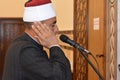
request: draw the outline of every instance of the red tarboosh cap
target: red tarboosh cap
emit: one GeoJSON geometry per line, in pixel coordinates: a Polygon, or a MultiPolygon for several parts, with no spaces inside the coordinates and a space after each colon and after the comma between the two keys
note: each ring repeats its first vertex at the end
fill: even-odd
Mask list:
{"type": "Polygon", "coordinates": [[[25,6],[23,20],[25,22],[29,22],[40,21],[48,19],[56,16],[56,14],[53,6],[50,0],[30,0],[24,4],[26,5],[25,6]]]}

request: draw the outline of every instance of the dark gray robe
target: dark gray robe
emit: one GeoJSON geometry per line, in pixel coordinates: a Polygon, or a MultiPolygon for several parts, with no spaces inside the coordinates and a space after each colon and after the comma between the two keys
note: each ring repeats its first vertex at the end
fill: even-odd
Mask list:
{"type": "Polygon", "coordinates": [[[43,49],[43,46],[42,46],[36,42],[30,37],[25,33],[25,34],[18,38],[14,40],[10,47],[9,48],[7,52],[6,57],[4,69],[3,80],[70,80],[72,79],[71,76],[70,64],[68,60],[65,56],[63,52],[60,47],[55,46],[51,48],[50,49],[50,57],[49,59],[46,53],[43,49]]]}

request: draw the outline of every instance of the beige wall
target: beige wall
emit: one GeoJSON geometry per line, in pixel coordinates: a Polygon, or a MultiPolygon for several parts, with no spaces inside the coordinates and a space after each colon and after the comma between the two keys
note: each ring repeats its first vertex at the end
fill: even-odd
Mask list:
{"type": "MultiPolygon", "coordinates": [[[[58,25],[60,30],[72,30],[73,28],[73,0],[52,0],[56,10],[57,14],[58,25]]],[[[24,7],[24,3],[28,0],[0,0],[0,17],[22,17],[23,15],[24,7]]]]}
{"type": "Polygon", "coordinates": [[[57,13],[58,17],[57,15],[58,20],[58,24],[61,30],[73,30],[73,0],[52,0],[55,5],[54,5],[56,9],[57,13]]]}
{"type": "Polygon", "coordinates": [[[24,2],[26,0],[0,0],[0,17],[22,17],[23,16],[23,12],[24,2]]]}

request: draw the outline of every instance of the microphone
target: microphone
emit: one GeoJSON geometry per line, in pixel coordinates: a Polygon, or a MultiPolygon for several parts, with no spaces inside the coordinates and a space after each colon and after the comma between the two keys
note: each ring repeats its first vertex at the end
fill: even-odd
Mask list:
{"type": "Polygon", "coordinates": [[[64,42],[69,44],[70,45],[76,48],[81,50],[82,51],[86,52],[86,53],[90,54],[90,51],[87,50],[74,41],[70,39],[65,35],[62,34],[60,37],[60,40],[64,42]]]}

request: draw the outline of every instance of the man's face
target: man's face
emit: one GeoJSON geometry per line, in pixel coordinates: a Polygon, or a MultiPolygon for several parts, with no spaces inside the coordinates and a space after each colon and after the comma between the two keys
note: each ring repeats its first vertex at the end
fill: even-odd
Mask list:
{"type": "Polygon", "coordinates": [[[55,17],[48,19],[41,22],[43,23],[50,27],[51,30],[56,34],[58,32],[58,28],[56,23],[57,21],[56,22],[56,17],[55,17]]]}

